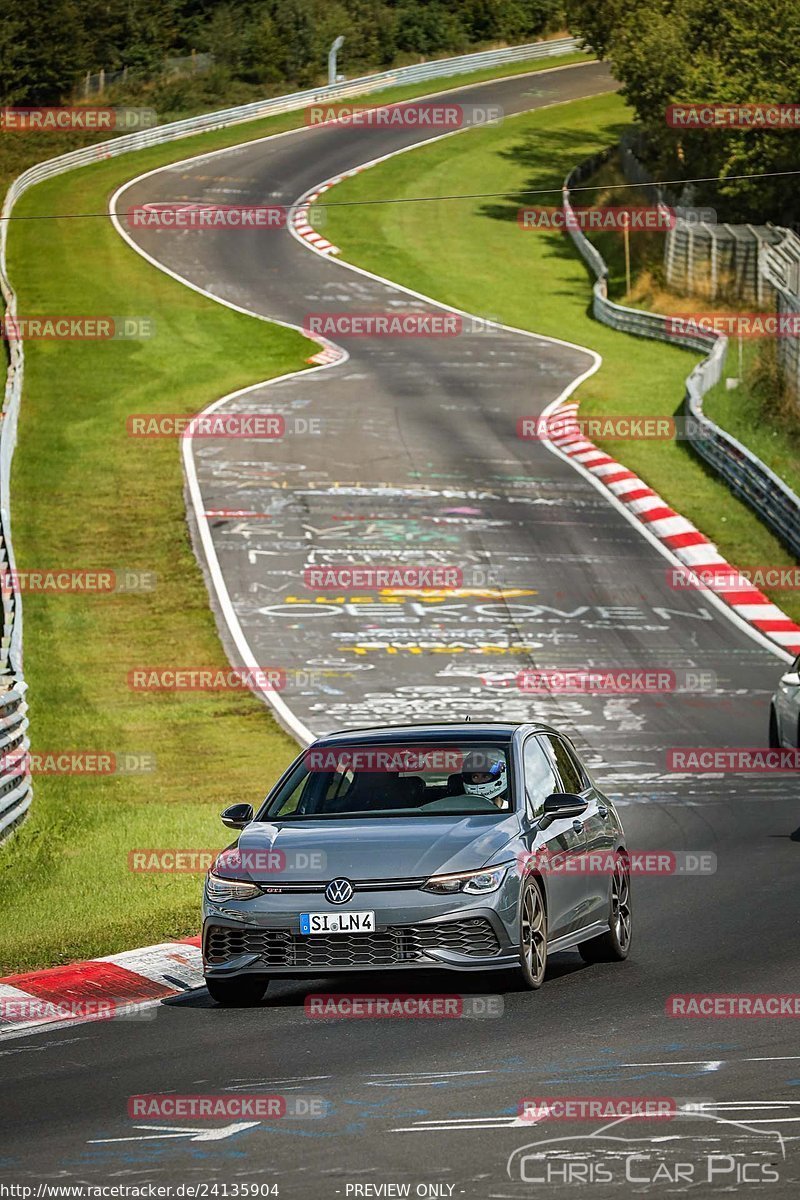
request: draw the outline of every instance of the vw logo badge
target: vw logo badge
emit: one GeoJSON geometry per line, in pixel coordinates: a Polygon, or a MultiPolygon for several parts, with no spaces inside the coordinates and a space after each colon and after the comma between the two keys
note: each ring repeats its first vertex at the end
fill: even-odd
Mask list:
{"type": "Polygon", "coordinates": [[[350,900],[355,890],[349,880],[342,878],[338,878],[330,882],[325,889],[325,897],[332,903],[340,904],[345,903],[350,900]]]}

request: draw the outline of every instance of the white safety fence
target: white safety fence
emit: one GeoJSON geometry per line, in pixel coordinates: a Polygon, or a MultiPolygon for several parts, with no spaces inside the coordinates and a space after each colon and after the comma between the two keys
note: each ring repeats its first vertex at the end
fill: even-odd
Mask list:
{"type": "MultiPolygon", "coordinates": [[[[607,298],[608,268],[598,249],[586,238],[574,218],[569,224],[571,236],[579,251],[596,276],[593,288],[593,314],[599,321],[618,330],[663,341],[706,353],[687,378],[685,400],[686,436],[693,448],[724,480],[735,494],[751,506],[767,526],[771,528],[793,554],[800,557],[800,498],[769,468],[744,445],[713,422],[703,411],[703,396],[724,377],[728,338],[717,334],[687,333],[678,336],[667,327],[668,316],[618,305],[607,298]]],[[[570,189],[592,174],[614,151],[604,151],[580,164],[568,175],[563,188],[563,207],[571,214],[570,189]]]]}
{"type": "MultiPolygon", "coordinates": [[[[764,248],[760,261],[760,272],[766,282],[774,289],[777,311],[781,316],[800,313],[800,238],[791,230],[780,228],[781,240],[764,248]]],[[[796,412],[800,417],[800,336],[787,336],[776,339],[776,354],[783,380],[793,396],[796,412]]]]}
{"type": "MultiPolygon", "coordinates": [[[[581,49],[576,39],[568,37],[418,64],[326,86],[242,105],[121,136],[38,163],[17,177],[7,191],[0,216],[0,286],[8,318],[17,315],[17,300],[7,272],[7,245],[10,216],[19,197],[38,183],[83,166],[145,148],[279,114],[300,110],[309,105],[379,92],[395,86],[480,71],[486,68],[562,56],[581,49]]],[[[31,803],[31,788],[23,754],[5,756],[3,737],[27,751],[25,688],[22,659],[22,609],[16,579],[11,537],[9,483],[23,383],[24,361],[22,341],[9,337],[9,359],[0,427],[0,565],[6,585],[2,590],[3,629],[0,644],[0,744],[1,764],[19,758],[20,765],[0,774],[0,839],[13,827],[31,803]]]]}

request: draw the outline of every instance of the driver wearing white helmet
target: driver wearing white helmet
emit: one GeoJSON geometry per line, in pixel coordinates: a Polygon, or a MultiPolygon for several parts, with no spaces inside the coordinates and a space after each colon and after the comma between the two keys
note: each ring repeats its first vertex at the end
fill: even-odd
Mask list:
{"type": "Polygon", "coordinates": [[[508,807],[508,786],[505,756],[501,750],[488,749],[471,751],[465,757],[461,774],[464,794],[480,796],[490,801],[499,808],[508,807]]]}

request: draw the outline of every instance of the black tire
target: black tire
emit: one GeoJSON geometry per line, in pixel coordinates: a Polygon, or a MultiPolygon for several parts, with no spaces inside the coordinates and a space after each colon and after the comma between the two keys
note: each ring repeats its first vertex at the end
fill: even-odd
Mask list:
{"type": "Polygon", "coordinates": [[[607,932],[581,943],[578,947],[579,952],[584,961],[588,963],[623,961],[628,957],[632,934],[631,926],[630,865],[627,857],[621,856],[611,881],[609,928],[607,932]]]}
{"type": "Polygon", "coordinates": [[[547,917],[543,891],[541,885],[535,878],[531,877],[525,882],[520,899],[520,946],[519,950],[520,964],[515,974],[516,980],[529,990],[537,990],[542,986],[547,962],[547,917]]]}
{"type": "Polygon", "coordinates": [[[781,744],[778,727],[777,716],[774,707],[770,706],[769,731],[768,739],[770,748],[780,748],[781,744]]]}
{"type": "Polygon", "coordinates": [[[228,979],[207,978],[204,983],[210,995],[219,1005],[229,1007],[245,1007],[257,1005],[263,998],[266,992],[269,981],[267,977],[258,975],[244,975],[239,977],[228,979]]]}

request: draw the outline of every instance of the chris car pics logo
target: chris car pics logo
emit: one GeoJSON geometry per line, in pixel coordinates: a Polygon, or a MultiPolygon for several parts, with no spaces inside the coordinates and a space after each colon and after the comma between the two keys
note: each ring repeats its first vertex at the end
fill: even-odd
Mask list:
{"type": "Polygon", "coordinates": [[[512,1182],[537,1185],[627,1184],[626,1195],[638,1188],[667,1197],[678,1191],[698,1190],[700,1195],[726,1194],[736,1187],[779,1182],[786,1157],[784,1137],[777,1131],[719,1115],[720,1104],[713,1102],[696,1106],[687,1104],[671,1115],[665,1132],[663,1116],[623,1116],[587,1133],[539,1138],[513,1151],[507,1162],[507,1175],[512,1182]]]}

